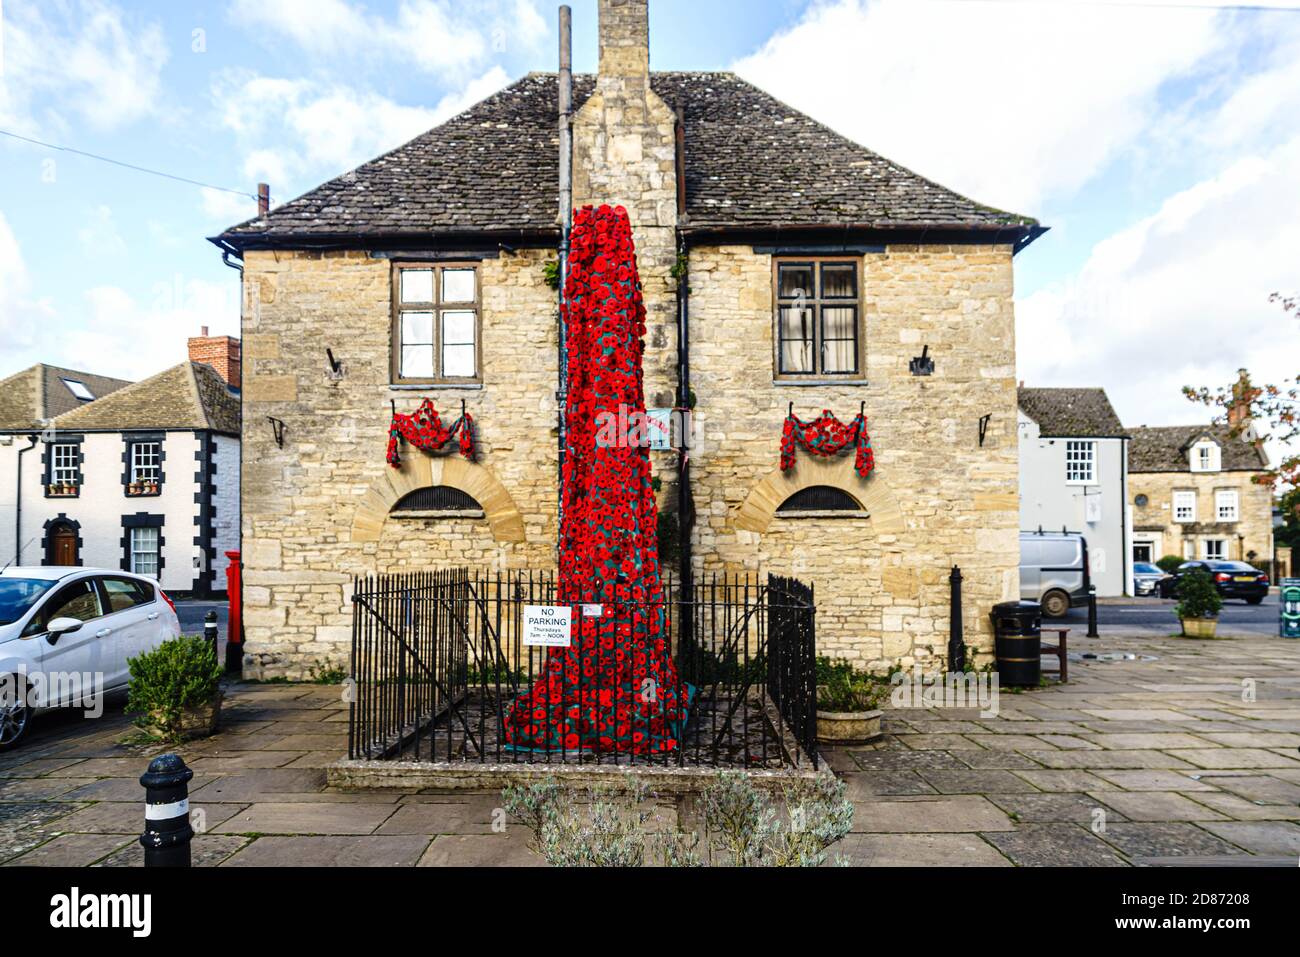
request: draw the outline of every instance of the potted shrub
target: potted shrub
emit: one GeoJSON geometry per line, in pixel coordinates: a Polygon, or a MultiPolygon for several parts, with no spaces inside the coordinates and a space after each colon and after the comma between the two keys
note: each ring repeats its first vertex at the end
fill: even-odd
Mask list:
{"type": "Polygon", "coordinates": [[[878,707],[888,695],[888,686],[867,673],[856,671],[850,663],[819,656],[817,663],[817,725],[818,739],[825,744],[861,743],[873,740],[881,735],[882,711],[878,707]]]}
{"type": "Polygon", "coordinates": [[[163,643],[158,648],[128,660],[130,676],[126,712],[136,716],[135,723],[146,732],[161,740],[172,743],[213,734],[217,729],[223,695],[220,682],[223,671],[209,643],[199,636],[183,636],[163,643]]]}
{"type": "Polygon", "coordinates": [[[1174,609],[1182,623],[1183,635],[1187,637],[1213,638],[1216,634],[1218,616],[1222,606],[1222,599],[1210,575],[1201,569],[1196,569],[1182,577],[1178,585],[1177,595],[1180,600],[1174,609]]]}

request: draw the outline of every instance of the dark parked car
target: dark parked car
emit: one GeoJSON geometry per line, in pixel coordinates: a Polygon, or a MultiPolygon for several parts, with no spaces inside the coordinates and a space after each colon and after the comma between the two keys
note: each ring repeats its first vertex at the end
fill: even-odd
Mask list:
{"type": "Polygon", "coordinates": [[[1175,571],[1172,576],[1161,581],[1159,587],[1162,598],[1177,598],[1178,585],[1182,578],[1194,570],[1206,571],[1215,583],[1221,597],[1225,599],[1241,599],[1252,605],[1259,605],[1268,594],[1270,583],[1267,575],[1245,562],[1204,560],[1186,562],[1175,571]]]}

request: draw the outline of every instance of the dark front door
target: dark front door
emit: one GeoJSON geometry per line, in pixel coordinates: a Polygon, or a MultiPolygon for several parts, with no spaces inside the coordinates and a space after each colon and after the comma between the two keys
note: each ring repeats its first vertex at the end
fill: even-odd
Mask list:
{"type": "Polygon", "coordinates": [[[76,530],[66,525],[58,525],[52,532],[52,546],[51,550],[52,564],[58,566],[74,566],[78,564],[77,545],[77,534],[76,530]]]}

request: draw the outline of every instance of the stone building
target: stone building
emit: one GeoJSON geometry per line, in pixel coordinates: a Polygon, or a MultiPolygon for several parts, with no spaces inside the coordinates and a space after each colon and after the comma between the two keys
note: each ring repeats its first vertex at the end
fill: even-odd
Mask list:
{"type": "Polygon", "coordinates": [[[1232,435],[1229,426],[1131,427],[1130,472],[1129,490],[1134,506],[1133,554],[1136,561],[1156,561],[1167,554],[1187,559],[1218,559],[1270,563],[1273,553],[1272,486],[1253,481],[1268,471],[1268,457],[1258,443],[1232,435]]]}
{"type": "MultiPolygon", "coordinates": [[[[730,73],[650,73],[647,0],[600,0],[600,71],[574,80],[574,201],[626,206],[631,216],[648,313],[645,366],[647,402],[662,409],[695,407],[688,473],[674,450],[654,452],[661,508],[685,532],[695,573],[783,572],[816,583],[820,649],[867,666],[936,661],[946,652],[951,566],[965,570],[967,641],[989,648],[988,607],[1017,595],[1018,519],[1013,256],[1043,231],[1033,220],[980,206],[834,133],[730,73]],[[827,408],[847,422],[865,407],[878,466],[867,480],[854,475],[852,455],[821,462],[801,453],[793,471],[778,470],[780,434],[789,411],[809,420],[827,408]],[[689,474],[687,515],[676,515],[683,473],[689,474]],[[934,362],[932,375],[910,371],[922,354],[934,362]]],[[[247,667],[256,674],[299,674],[315,660],[346,657],[351,623],[349,587],[354,574],[471,564],[499,568],[554,568],[556,547],[558,330],[556,293],[546,280],[559,243],[557,75],[534,72],[434,130],[212,240],[243,263],[245,447],[243,501],[247,667]],[[393,408],[410,413],[427,396],[448,419],[467,409],[477,422],[477,461],[411,452],[397,471],[383,457],[393,408]],[[439,486],[457,494],[415,494],[439,486]]]]}
{"type": "Polygon", "coordinates": [[[1082,534],[1086,538],[1091,580],[1101,597],[1119,597],[1132,592],[1131,566],[1129,562],[1130,517],[1127,506],[1127,435],[1104,390],[1093,388],[1019,388],[1020,493],[1021,526],[1023,531],[1067,531],[1082,534]]]}
{"type": "MultiPolygon", "coordinates": [[[[0,381],[0,565],[64,565],[123,569],[154,577],[170,595],[205,597],[226,591],[225,553],[239,548],[239,508],[240,408],[238,395],[212,363],[192,359],[141,381],[132,382],[39,364],[0,381]]],[[[232,369],[226,358],[238,349],[238,341],[204,336],[190,339],[190,352],[232,369]]]]}

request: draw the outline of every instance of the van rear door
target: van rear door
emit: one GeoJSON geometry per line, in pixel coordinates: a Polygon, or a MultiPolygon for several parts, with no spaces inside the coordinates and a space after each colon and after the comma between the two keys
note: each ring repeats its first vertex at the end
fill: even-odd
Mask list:
{"type": "Polygon", "coordinates": [[[1027,536],[1022,535],[1020,541],[1021,556],[1020,561],[1020,592],[1022,601],[1039,601],[1041,594],[1041,573],[1042,541],[1040,537],[1031,535],[1027,536]]]}
{"type": "Polygon", "coordinates": [[[1049,539],[1043,542],[1043,554],[1041,570],[1041,588],[1044,593],[1050,590],[1062,590],[1074,599],[1087,593],[1087,574],[1082,539],[1074,537],[1049,539]]]}

